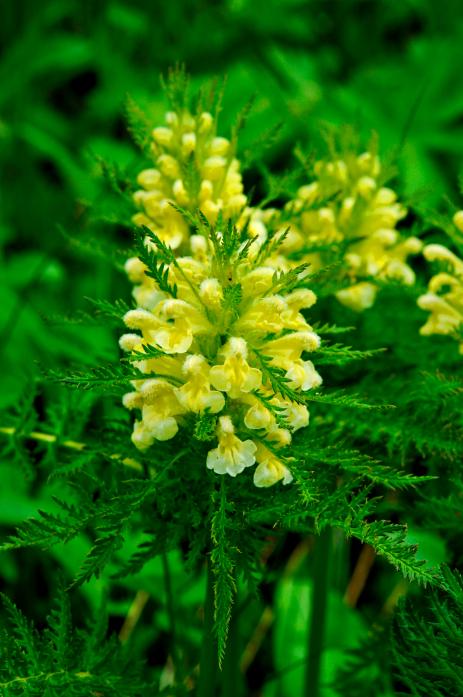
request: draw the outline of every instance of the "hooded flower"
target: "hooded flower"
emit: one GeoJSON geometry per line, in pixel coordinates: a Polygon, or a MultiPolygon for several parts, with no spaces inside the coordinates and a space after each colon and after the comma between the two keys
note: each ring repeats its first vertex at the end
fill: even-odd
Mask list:
{"type": "Polygon", "coordinates": [[[230,416],[222,416],[219,420],[219,425],[217,431],[218,443],[218,447],[208,452],[206,464],[208,468],[213,470],[218,474],[228,474],[234,477],[248,467],[254,465],[256,459],[255,454],[257,447],[255,443],[251,440],[242,441],[235,434],[235,430],[230,416]]]}
{"type": "Polygon", "coordinates": [[[282,479],[284,485],[291,482],[293,478],[286,465],[278,457],[262,444],[259,444],[256,454],[258,464],[254,472],[254,485],[260,488],[271,486],[282,479]]]}
{"type": "MultiPolygon", "coordinates": [[[[460,352],[463,353],[463,339],[461,332],[463,325],[463,260],[441,244],[432,244],[425,247],[423,254],[428,261],[438,262],[442,269],[430,279],[427,292],[419,297],[418,304],[420,308],[430,313],[428,320],[419,330],[422,335],[438,334],[455,336],[460,343],[460,352]]],[[[459,232],[463,232],[463,211],[458,211],[452,219],[459,232]]]]}
{"type": "Polygon", "coordinates": [[[230,141],[216,134],[216,121],[208,111],[193,115],[186,109],[165,114],[166,126],[154,128],[151,135],[151,152],[154,167],[141,171],[136,181],[140,187],[134,194],[134,201],[139,211],[133,218],[134,224],[148,227],[173,249],[177,249],[189,239],[189,226],[174,206],[179,206],[193,212],[199,208],[209,221],[214,223],[220,211],[225,219],[237,216],[246,204],[238,160],[234,156],[234,149],[230,141]]]}
{"type": "Polygon", "coordinates": [[[392,279],[411,285],[415,278],[413,271],[407,263],[407,257],[420,251],[423,244],[415,237],[403,238],[396,229],[398,222],[406,216],[407,210],[398,200],[394,191],[383,185],[384,173],[380,160],[372,149],[359,155],[352,148],[337,159],[317,161],[314,167],[314,181],[300,188],[294,200],[288,203],[282,215],[275,213],[272,225],[277,225],[281,216],[280,225],[288,230],[282,250],[290,259],[279,256],[277,263],[289,266],[293,263],[309,262],[312,270],[316,270],[342,257],[347,267],[347,287],[335,294],[339,301],[357,311],[373,306],[378,289],[374,278],[382,280],[392,279]]]}
{"type": "Polygon", "coordinates": [[[155,440],[162,441],[168,440],[175,436],[178,430],[178,425],[175,418],[185,410],[177,399],[172,385],[163,380],[154,379],[143,381],[137,385],[140,389],[136,392],[126,394],[122,403],[128,408],[136,408],[141,409],[142,417],[140,421],[136,421],[132,437],[133,442],[139,449],[143,450],[151,446],[155,440]]]}
{"type": "Polygon", "coordinates": [[[317,299],[311,290],[297,286],[305,280],[293,274],[285,285],[285,277],[266,264],[265,246],[258,243],[259,253],[253,255],[237,228],[229,228],[223,233],[212,230],[210,238],[195,236],[191,244],[192,256],[172,257],[165,267],[163,290],[150,278],[150,292],[145,288],[146,268],[130,261],[128,272],[137,285],[135,296],[143,300],[144,306],[127,312],[124,319],[130,332],[121,338],[121,347],[128,352],[137,351],[134,365],[148,377],[133,380],[134,390],[124,398],[125,406],[138,411],[141,415],[135,424],[133,439],[138,448],[148,448],[156,440],[168,440],[194,419],[216,416],[215,438],[206,457],[207,467],[219,474],[237,475],[257,463],[254,481],[257,486],[269,486],[281,480],[285,484],[291,480],[284,449],[291,443],[292,433],[308,424],[309,416],[304,393],[319,386],[322,380],[308,356],[318,348],[320,340],[301,312],[310,308],[317,299]],[[146,349],[150,357],[137,356],[146,349]]]}

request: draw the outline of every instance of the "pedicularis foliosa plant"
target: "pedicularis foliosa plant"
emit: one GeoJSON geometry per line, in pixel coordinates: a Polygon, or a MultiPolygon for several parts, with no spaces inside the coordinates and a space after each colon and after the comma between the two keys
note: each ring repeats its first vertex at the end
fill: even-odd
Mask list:
{"type": "MultiPolygon", "coordinates": [[[[326,151],[299,159],[294,171],[279,178],[258,167],[268,191],[260,198],[245,189],[237,139],[250,110],[243,109],[228,139],[219,132],[220,89],[191,98],[185,71],[175,69],[164,84],[169,105],[164,124],[154,124],[130,101],[129,126],[142,150],[136,174],[124,175],[117,166],[99,163],[116,196],[111,221],[128,230],[125,247],[112,257],[127,274],[127,300],[93,299],[94,311],[82,317],[119,325],[121,360],[53,373],[47,377],[74,389],[42,417],[31,394],[15,413],[5,414],[2,432],[7,451],[30,468],[30,447],[59,490],[47,509],[24,521],[2,546],[4,551],[35,545],[42,550],[91,535],[93,542],[70,585],[83,587],[101,575],[107,585],[141,577],[141,584],[126,585],[137,593],[119,638],[108,639],[103,611],[72,629],[69,590],[62,585],[46,629],[40,632],[5,598],[8,619],[1,640],[0,684],[3,695],[229,695],[247,694],[237,675],[257,640],[250,626],[237,632],[237,623],[261,588],[272,588],[278,576],[270,560],[298,535],[312,542],[312,610],[306,618],[307,648],[300,694],[391,694],[393,678],[419,695],[463,694],[454,666],[452,627],[462,608],[461,582],[448,571],[428,562],[405,525],[432,530],[449,543],[458,535],[462,482],[457,466],[463,450],[461,359],[463,316],[463,210],[440,213],[416,205],[413,212],[395,189],[396,169],[380,157],[375,136],[365,148],[351,130],[326,131],[326,151]],[[320,692],[326,606],[333,586],[329,559],[353,538],[398,570],[399,587],[411,585],[419,606],[419,584],[433,590],[426,607],[401,604],[392,623],[387,615],[337,670],[328,692],[320,692]],[[159,559],[165,583],[165,663],[148,661],[149,629],[136,640],[145,594],[160,592],[154,576],[142,573],[159,559]],[[205,587],[200,612],[181,613],[170,566],[176,553],[187,585],[205,587]],[[429,659],[429,645],[443,655],[435,693],[430,691],[429,675],[412,680],[412,667],[429,659]],[[423,628],[420,612],[447,626],[446,632],[429,630],[421,654],[414,643],[423,628]],[[110,393],[113,410],[100,408],[99,392],[110,393]]],[[[264,694],[290,694],[284,683],[264,694]]],[[[281,656],[275,656],[276,670],[285,666],[281,656]]]]}

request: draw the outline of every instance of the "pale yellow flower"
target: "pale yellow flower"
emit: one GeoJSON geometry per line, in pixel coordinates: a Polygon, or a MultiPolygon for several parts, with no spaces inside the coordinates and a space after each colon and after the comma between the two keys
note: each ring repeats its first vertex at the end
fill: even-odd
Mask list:
{"type": "MultiPolygon", "coordinates": [[[[425,247],[423,254],[428,261],[440,263],[446,269],[434,275],[430,280],[428,286],[428,292],[418,298],[418,304],[420,308],[430,313],[428,320],[419,330],[422,335],[428,335],[437,334],[455,336],[459,341],[459,349],[463,354],[463,341],[461,337],[461,330],[463,326],[463,260],[441,244],[432,244],[425,247]]],[[[463,231],[463,210],[455,214],[453,220],[458,230],[463,231]]]]}
{"type": "Polygon", "coordinates": [[[218,359],[223,359],[223,364],[215,365],[211,368],[210,375],[212,384],[218,389],[228,393],[231,398],[238,398],[244,393],[248,393],[259,388],[262,381],[262,375],[259,369],[251,367],[246,360],[248,355],[247,343],[243,338],[237,337],[231,337],[218,353],[218,359]]]}
{"type": "Polygon", "coordinates": [[[151,446],[155,440],[160,441],[170,440],[178,432],[178,425],[175,417],[181,414],[185,411],[177,399],[172,385],[163,380],[153,379],[143,382],[139,392],[126,394],[122,403],[128,408],[141,408],[142,417],[141,421],[136,421],[132,437],[133,442],[139,449],[144,450],[151,446]]]}
{"type": "Polygon", "coordinates": [[[216,135],[216,122],[208,111],[194,115],[185,110],[180,112],[167,112],[166,117],[167,126],[155,128],[152,132],[151,152],[155,167],[144,170],[138,175],[137,182],[141,188],[134,193],[134,202],[140,210],[133,218],[134,224],[148,227],[173,249],[177,249],[189,240],[190,232],[188,225],[172,204],[179,206],[193,212],[199,208],[211,222],[215,222],[220,211],[225,219],[239,216],[248,201],[244,195],[239,163],[234,154],[231,142],[225,138],[216,135]]]}
{"type": "Polygon", "coordinates": [[[221,412],[225,405],[225,399],[223,393],[211,389],[211,384],[210,375],[211,369],[203,355],[188,355],[183,365],[183,371],[189,380],[181,387],[176,389],[175,393],[180,404],[188,411],[199,413],[209,410],[213,414],[221,412]]]}
{"type": "Polygon", "coordinates": [[[290,472],[286,466],[276,455],[260,443],[255,454],[258,464],[254,472],[254,485],[260,488],[266,488],[271,486],[280,481],[284,484],[289,484],[293,478],[290,472]]]}
{"type": "Polygon", "coordinates": [[[155,441],[174,437],[178,429],[195,419],[217,417],[216,446],[212,445],[206,457],[207,467],[219,474],[237,475],[258,461],[259,467],[255,481],[257,486],[267,486],[278,481],[287,483],[292,479],[285,463],[284,449],[291,443],[292,433],[309,425],[309,413],[304,401],[304,393],[319,386],[321,379],[308,355],[319,347],[320,340],[303,314],[317,300],[310,289],[291,286],[286,292],[284,278],[257,256],[246,255],[238,238],[229,258],[217,258],[214,245],[205,237],[194,236],[191,256],[173,258],[165,267],[168,280],[162,292],[153,279],[147,286],[143,269],[133,259],[128,265],[128,272],[138,287],[146,287],[146,293],[134,296],[150,301],[125,314],[124,320],[130,331],[119,341],[124,350],[137,353],[134,365],[142,375],[132,382],[136,390],[125,397],[124,404],[129,408],[139,410],[142,418],[135,423],[133,439],[138,448],[147,448],[155,441]],[[139,356],[145,349],[151,352],[149,357],[139,356]]]}
{"type": "MultiPolygon", "coordinates": [[[[337,249],[343,247],[343,258],[347,268],[348,287],[335,294],[339,301],[357,311],[371,307],[374,303],[378,289],[373,279],[394,279],[406,284],[413,284],[416,276],[407,262],[408,255],[419,253],[423,244],[415,237],[403,238],[395,228],[407,213],[405,206],[398,201],[396,193],[382,184],[382,165],[375,152],[365,152],[359,155],[352,149],[338,159],[316,161],[314,168],[315,181],[300,188],[295,199],[288,203],[280,224],[284,228],[289,227],[289,233],[282,248],[294,263],[309,262],[312,271],[317,270],[336,259],[337,249]]],[[[278,225],[278,213],[272,224],[278,225]]],[[[279,257],[278,264],[286,263],[279,257]]]]}
{"type": "Polygon", "coordinates": [[[255,461],[256,444],[251,440],[241,441],[235,434],[235,430],[230,416],[223,416],[219,418],[218,435],[218,447],[210,451],[207,456],[206,464],[208,468],[213,470],[218,474],[228,474],[234,477],[239,474],[246,468],[254,465],[255,461]]]}

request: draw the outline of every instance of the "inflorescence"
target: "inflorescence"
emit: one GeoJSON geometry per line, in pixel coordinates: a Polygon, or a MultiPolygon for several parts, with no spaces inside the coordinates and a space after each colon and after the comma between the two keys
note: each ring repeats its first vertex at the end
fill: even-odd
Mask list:
{"type": "Polygon", "coordinates": [[[170,440],[192,415],[209,434],[215,442],[207,454],[207,467],[219,474],[236,475],[257,462],[253,482],[258,486],[269,486],[280,480],[287,484],[292,478],[281,452],[291,441],[292,433],[308,424],[309,416],[304,394],[321,383],[321,378],[306,355],[318,348],[320,340],[301,312],[316,303],[314,292],[301,286],[307,273],[305,267],[287,276],[266,265],[265,246],[255,255],[249,254],[253,244],[229,225],[226,235],[210,226],[209,236],[197,234],[191,237],[192,256],[176,257],[153,235],[150,242],[157,247],[159,263],[163,263],[166,282],[162,291],[138,257],[127,261],[127,271],[136,285],[135,294],[139,307],[126,313],[124,320],[128,328],[141,332],[125,334],[121,339],[121,346],[125,351],[155,354],[134,363],[148,378],[133,381],[135,390],[124,397],[124,406],[139,410],[142,418],[136,421],[132,438],[137,448],[146,449],[156,441],[170,440]]]}
{"type": "MultiPolygon", "coordinates": [[[[211,443],[205,459],[208,468],[219,474],[237,475],[254,465],[254,484],[260,488],[292,481],[288,448],[294,432],[308,425],[307,393],[323,382],[309,356],[321,342],[304,315],[316,302],[308,273],[323,268],[333,260],[333,249],[344,265],[347,281],[335,294],[340,302],[359,312],[373,305],[380,283],[391,279],[412,285],[416,278],[406,258],[421,251],[423,243],[415,237],[405,237],[395,228],[408,212],[391,188],[386,187],[384,172],[374,146],[360,154],[354,149],[315,163],[313,182],[302,186],[282,210],[252,208],[245,194],[234,142],[217,135],[217,119],[204,110],[194,115],[184,108],[166,113],[166,126],[153,129],[150,149],[155,166],[140,172],[134,201],[138,209],[132,220],[142,231],[140,254],[125,263],[137,306],[123,318],[130,332],[119,341],[141,376],[132,381],[134,390],[124,396],[124,405],[138,413],[131,439],[140,450],[175,437],[179,429],[192,429],[197,440],[211,443]]],[[[463,262],[441,245],[430,245],[423,250],[426,259],[445,261],[448,268],[431,279],[428,293],[419,299],[420,307],[432,312],[421,333],[453,334],[463,321],[463,262]]],[[[463,231],[462,211],[453,220],[463,231]]]]}
{"type": "MultiPolygon", "coordinates": [[[[463,353],[463,338],[461,331],[463,324],[463,260],[441,244],[430,244],[425,247],[423,253],[426,259],[431,262],[438,262],[441,270],[430,279],[428,286],[428,292],[419,297],[418,302],[420,308],[430,312],[429,318],[420,330],[423,335],[437,334],[454,336],[459,342],[460,353],[463,353]]],[[[458,211],[453,217],[453,222],[459,232],[463,232],[463,211],[458,211]]]]}
{"type": "Polygon", "coordinates": [[[202,112],[195,116],[185,110],[178,112],[167,112],[166,117],[167,126],[155,128],[152,132],[151,152],[156,167],[141,171],[137,180],[141,188],[133,194],[135,203],[140,210],[133,218],[134,224],[146,226],[173,249],[178,250],[190,239],[189,226],[179,212],[173,207],[172,202],[192,212],[199,209],[211,222],[215,222],[220,211],[224,220],[235,218],[248,202],[244,194],[239,162],[235,157],[233,144],[227,139],[216,135],[216,122],[210,112],[202,112]]]}
{"type": "Polygon", "coordinates": [[[295,198],[286,205],[286,211],[289,215],[290,230],[284,250],[288,256],[310,263],[313,269],[319,269],[331,262],[334,248],[340,250],[342,259],[347,270],[348,286],[338,291],[335,295],[340,302],[356,311],[361,311],[374,305],[378,289],[376,281],[386,281],[391,279],[409,285],[415,282],[415,274],[407,262],[408,255],[420,253],[422,242],[416,237],[403,237],[395,227],[407,214],[407,208],[397,200],[396,192],[383,185],[384,172],[381,163],[373,148],[367,151],[359,154],[353,149],[349,149],[338,158],[319,161],[314,164],[314,181],[300,188],[295,198]]]}

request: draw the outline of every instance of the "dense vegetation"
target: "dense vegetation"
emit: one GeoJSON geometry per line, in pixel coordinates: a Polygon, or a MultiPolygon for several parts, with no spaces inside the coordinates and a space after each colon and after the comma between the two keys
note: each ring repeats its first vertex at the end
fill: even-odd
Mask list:
{"type": "Polygon", "coordinates": [[[459,178],[463,149],[463,94],[460,76],[463,14],[456,1],[438,7],[429,0],[385,4],[379,0],[178,2],[157,6],[144,2],[6,2],[0,58],[0,123],[2,194],[0,213],[0,326],[2,357],[0,400],[0,591],[0,695],[225,695],[378,697],[463,695],[463,609],[461,521],[463,432],[462,326],[463,314],[463,196],[459,178]]]}

